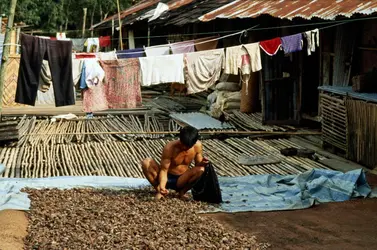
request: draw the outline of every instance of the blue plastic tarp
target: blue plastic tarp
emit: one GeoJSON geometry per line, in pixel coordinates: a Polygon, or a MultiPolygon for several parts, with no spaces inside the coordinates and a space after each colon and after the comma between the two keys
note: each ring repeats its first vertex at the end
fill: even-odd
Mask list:
{"type": "MultiPolygon", "coordinates": [[[[289,210],[309,208],[316,203],[346,201],[358,197],[372,197],[371,189],[366,180],[365,174],[362,169],[352,171],[345,173],[336,171],[315,169],[301,174],[285,176],[275,175],[254,175],[239,177],[219,177],[219,181],[222,192],[224,203],[214,211],[231,212],[262,211],[289,210]]],[[[30,201],[26,193],[21,192],[21,189],[26,187],[39,189],[44,188],[58,188],[62,189],[86,187],[97,188],[124,189],[133,189],[145,187],[149,183],[144,179],[100,176],[88,176],[84,177],[60,177],[29,179],[15,178],[0,178],[0,210],[8,209],[27,210],[30,208],[30,201]]]]}
{"type": "Polygon", "coordinates": [[[314,169],[297,175],[282,176],[280,175],[260,175],[237,177],[222,177],[220,183],[224,202],[218,211],[229,212],[262,211],[291,210],[308,208],[317,203],[346,201],[358,197],[368,197],[372,191],[366,180],[365,174],[362,169],[352,171],[345,173],[329,170],[314,169]]]}

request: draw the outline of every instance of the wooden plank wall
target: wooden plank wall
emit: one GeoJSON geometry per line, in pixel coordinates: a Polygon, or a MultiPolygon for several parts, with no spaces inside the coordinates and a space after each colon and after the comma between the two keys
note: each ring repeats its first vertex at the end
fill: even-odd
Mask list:
{"type": "Polygon", "coordinates": [[[348,120],[349,135],[348,142],[348,155],[349,159],[371,168],[375,168],[377,164],[377,104],[373,103],[368,103],[364,101],[350,99],[346,100],[346,104],[348,120]]]}

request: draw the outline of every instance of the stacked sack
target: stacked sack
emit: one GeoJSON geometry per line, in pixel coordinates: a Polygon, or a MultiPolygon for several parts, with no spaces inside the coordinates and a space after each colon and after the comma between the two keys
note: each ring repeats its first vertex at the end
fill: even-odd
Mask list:
{"type": "Polygon", "coordinates": [[[238,110],[240,109],[241,95],[240,91],[241,87],[239,83],[231,82],[221,82],[216,85],[214,93],[209,94],[207,98],[209,111],[210,115],[217,118],[221,115],[223,111],[238,110]]]}

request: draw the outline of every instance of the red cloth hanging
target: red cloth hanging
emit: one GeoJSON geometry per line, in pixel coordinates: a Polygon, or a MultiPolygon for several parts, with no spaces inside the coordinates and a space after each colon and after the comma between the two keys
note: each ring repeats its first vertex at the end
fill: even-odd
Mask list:
{"type": "Polygon", "coordinates": [[[94,53],[76,53],[75,56],[76,59],[81,59],[92,58],[96,58],[96,54],[94,53]]]}
{"type": "Polygon", "coordinates": [[[274,38],[274,39],[263,41],[260,42],[260,46],[267,54],[271,56],[275,55],[278,51],[281,45],[281,39],[279,38],[274,38]]]}
{"type": "Polygon", "coordinates": [[[100,35],[99,40],[100,47],[107,47],[111,46],[111,37],[109,36],[101,36],[100,35]]]}

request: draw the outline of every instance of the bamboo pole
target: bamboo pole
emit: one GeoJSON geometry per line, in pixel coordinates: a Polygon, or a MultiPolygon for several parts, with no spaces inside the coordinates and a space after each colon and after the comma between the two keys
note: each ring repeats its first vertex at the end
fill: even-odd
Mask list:
{"type": "Polygon", "coordinates": [[[7,63],[9,56],[10,52],[10,48],[8,44],[11,42],[11,36],[13,28],[13,24],[16,6],[17,4],[17,0],[11,0],[11,4],[10,4],[8,21],[5,35],[4,42],[5,46],[3,48],[3,52],[2,57],[0,60],[2,60],[0,71],[0,113],[2,110],[3,89],[4,87],[5,75],[7,67],[7,63]]]}
{"type": "MultiPolygon", "coordinates": [[[[291,132],[271,131],[204,131],[199,134],[206,135],[226,134],[239,135],[321,135],[322,133],[317,131],[309,132],[291,132]]],[[[72,133],[34,133],[28,134],[25,136],[47,135],[90,135],[109,134],[113,135],[122,134],[150,134],[154,135],[157,134],[162,135],[179,134],[178,130],[174,132],[168,131],[158,131],[154,132],[136,131],[135,132],[129,131],[120,131],[118,132],[94,132],[72,133]]]]}
{"type": "Polygon", "coordinates": [[[123,50],[123,46],[122,31],[121,17],[120,14],[120,7],[119,0],[117,0],[118,17],[119,27],[119,36],[120,46],[120,50],[123,50]]]}
{"type": "Polygon", "coordinates": [[[84,15],[83,20],[82,34],[82,38],[86,37],[85,36],[86,22],[87,11],[87,8],[83,8],[84,15]]]}

